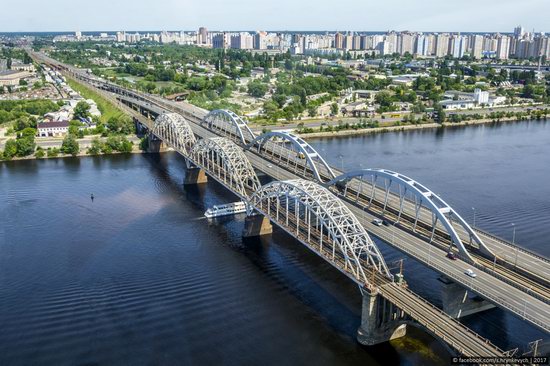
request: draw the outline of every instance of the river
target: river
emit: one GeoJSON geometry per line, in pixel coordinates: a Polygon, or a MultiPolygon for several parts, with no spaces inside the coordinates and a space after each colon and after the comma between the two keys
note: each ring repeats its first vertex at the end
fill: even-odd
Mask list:
{"type": "MultiPolygon", "coordinates": [[[[354,339],[360,320],[360,294],[350,281],[278,229],[271,237],[244,242],[241,238],[244,216],[207,221],[202,214],[209,206],[235,199],[216,183],[194,188],[183,188],[184,160],[173,152],[160,155],[131,155],[20,161],[0,164],[0,365],[54,364],[59,365],[175,365],[236,364],[293,365],[302,364],[331,365],[436,365],[448,363],[448,358],[436,340],[413,330],[406,338],[372,348],[361,347],[354,339]]],[[[413,131],[310,141],[333,164],[347,169],[382,167],[406,174],[434,190],[471,222],[476,209],[476,225],[511,240],[513,221],[518,243],[545,256],[550,255],[547,239],[550,235],[550,122],[525,122],[451,129],[413,131]]],[[[506,350],[546,336],[498,308],[466,319],[465,323],[506,350]]],[[[405,259],[405,275],[412,288],[436,304],[440,304],[437,275],[411,259],[405,259]]],[[[404,257],[400,253],[378,242],[388,263],[404,257]]]]}

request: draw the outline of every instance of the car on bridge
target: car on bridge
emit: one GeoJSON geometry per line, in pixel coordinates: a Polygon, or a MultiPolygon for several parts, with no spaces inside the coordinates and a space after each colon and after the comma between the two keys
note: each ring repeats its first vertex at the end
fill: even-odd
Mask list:
{"type": "Polygon", "coordinates": [[[452,252],[448,252],[446,256],[448,258],[452,260],[457,260],[457,256],[452,252]]]}
{"type": "Polygon", "coordinates": [[[381,226],[383,223],[383,221],[379,219],[375,219],[371,222],[377,226],[381,226]]]}
{"type": "Polygon", "coordinates": [[[470,277],[472,278],[476,278],[477,277],[476,273],[472,270],[470,269],[466,269],[464,273],[470,277]]]}

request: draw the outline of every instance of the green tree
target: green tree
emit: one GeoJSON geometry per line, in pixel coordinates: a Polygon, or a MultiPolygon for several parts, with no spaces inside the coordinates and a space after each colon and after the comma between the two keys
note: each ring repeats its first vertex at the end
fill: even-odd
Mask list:
{"type": "Polygon", "coordinates": [[[45,151],[41,148],[40,147],[38,148],[37,149],[35,153],[35,157],[38,159],[40,159],[44,157],[45,155],[45,151]]]}
{"type": "Polygon", "coordinates": [[[50,157],[57,157],[59,153],[60,152],[58,148],[52,148],[47,150],[47,156],[50,157]]]}
{"type": "Polygon", "coordinates": [[[331,106],[331,112],[333,115],[337,115],[338,113],[338,105],[337,103],[333,103],[331,106]]]}
{"type": "Polygon", "coordinates": [[[79,144],[74,135],[70,134],[68,134],[64,139],[61,147],[61,151],[65,154],[69,154],[73,156],[76,156],[80,151],[80,149],[79,144]]]}
{"type": "Polygon", "coordinates": [[[268,89],[267,85],[261,82],[256,80],[257,81],[253,81],[249,82],[248,87],[248,94],[254,97],[259,98],[263,97],[266,93],[268,89]]]}
{"type": "Polygon", "coordinates": [[[441,124],[441,123],[445,122],[446,118],[446,116],[444,110],[441,105],[438,104],[434,107],[435,119],[436,122],[441,124]]]}
{"type": "Polygon", "coordinates": [[[81,119],[79,118],[85,119],[89,117],[90,115],[90,106],[87,102],[83,101],[79,101],[76,106],[74,110],[74,118],[77,119],[81,119]]]}
{"type": "Polygon", "coordinates": [[[10,139],[5,143],[4,154],[4,159],[9,160],[16,156],[17,152],[17,143],[14,139],[10,139]]]}
{"type": "Polygon", "coordinates": [[[92,140],[91,145],[88,149],[88,154],[93,155],[98,155],[101,153],[102,149],[102,143],[99,139],[99,138],[96,137],[92,140]]]}
{"type": "Polygon", "coordinates": [[[135,130],[134,124],[131,118],[127,116],[123,115],[118,115],[120,116],[115,116],[110,118],[107,122],[107,128],[111,131],[115,133],[122,134],[132,134],[135,130]]]}

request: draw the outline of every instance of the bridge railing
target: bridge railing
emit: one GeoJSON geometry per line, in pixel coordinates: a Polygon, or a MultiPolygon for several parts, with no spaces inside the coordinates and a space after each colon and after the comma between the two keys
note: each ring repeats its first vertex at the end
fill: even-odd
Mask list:
{"type": "Polygon", "coordinates": [[[550,264],[550,259],[545,257],[544,256],[521,247],[516,244],[511,243],[505,239],[502,238],[494,234],[492,234],[478,227],[477,226],[474,230],[479,232],[488,237],[506,246],[518,251],[534,257],[546,263],[550,264]]]}
{"type": "MultiPolygon", "coordinates": [[[[471,289],[479,295],[494,303],[499,304],[515,314],[519,317],[527,320],[550,333],[550,324],[541,321],[527,314],[525,307],[523,310],[505,301],[505,299],[496,297],[486,292],[481,288],[473,283],[473,279],[466,281],[455,274],[432,262],[427,264],[442,274],[449,276],[455,282],[460,283],[463,287],[471,289]]],[[[393,240],[392,245],[397,247],[404,252],[415,258],[423,260],[424,259],[405,246],[400,244],[397,240],[393,240]]],[[[387,241],[387,238],[381,238],[382,240],[387,241]]]]}

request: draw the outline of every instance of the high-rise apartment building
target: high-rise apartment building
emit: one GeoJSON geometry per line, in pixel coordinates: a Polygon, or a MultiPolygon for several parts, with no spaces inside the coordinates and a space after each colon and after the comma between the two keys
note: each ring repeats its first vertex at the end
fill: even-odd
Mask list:
{"type": "Polygon", "coordinates": [[[505,35],[500,35],[498,38],[496,54],[497,59],[505,60],[509,58],[511,41],[510,37],[505,35]]]}
{"type": "Polygon", "coordinates": [[[473,35],[472,38],[471,55],[473,58],[480,59],[482,58],[484,37],[481,35],[473,35]]]}
{"type": "Polygon", "coordinates": [[[208,43],[208,31],[206,27],[200,27],[198,32],[198,36],[197,43],[203,45],[209,44],[208,43]]]}
{"type": "Polygon", "coordinates": [[[339,49],[344,49],[344,35],[338,32],[335,34],[334,41],[334,48],[339,49]]]}
{"type": "Polygon", "coordinates": [[[435,53],[436,57],[444,57],[449,54],[449,44],[450,38],[449,34],[448,34],[442,33],[444,34],[438,34],[436,38],[436,40],[435,53]]]}

